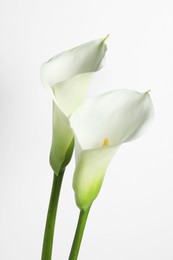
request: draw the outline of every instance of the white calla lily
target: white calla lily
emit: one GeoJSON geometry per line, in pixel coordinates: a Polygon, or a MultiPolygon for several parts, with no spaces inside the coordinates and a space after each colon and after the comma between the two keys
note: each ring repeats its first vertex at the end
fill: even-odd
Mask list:
{"type": "Polygon", "coordinates": [[[73,182],[73,186],[75,194],[76,202],[79,208],[85,210],[89,208],[94,200],[97,196],[101,187],[106,170],[118,147],[123,143],[134,139],[141,135],[150,122],[153,117],[153,106],[150,98],[148,92],[142,93],[130,90],[116,90],[96,97],[87,99],[83,104],[70,118],[71,126],[74,132],[76,140],[76,167],[73,182]]]}
{"type": "Polygon", "coordinates": [[[73,145],[73,133],[70,127],[68,118],[82,103],[85,97],[91,79],[94,73],[100,69],[103,65],[104,56],[107,49],[105,42],[105,39],[94,40],[62,53],[45,62],[41,67],[41,80],[44,86],[48,91],[50,93],[53,100],[53,124],[52,145],[50,155],[50,163],[55,173],[58,174],[60,168],[67,165],[71,157],[73,145]]]}

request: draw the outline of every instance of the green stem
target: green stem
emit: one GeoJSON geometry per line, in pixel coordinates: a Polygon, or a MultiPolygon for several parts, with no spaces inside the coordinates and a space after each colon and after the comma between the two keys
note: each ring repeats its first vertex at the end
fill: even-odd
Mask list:
{"type": "Polygon", "coordinates": [[[67,260],[77,260],[78,255],[82,239],[86,223],[87,219],[90,209],[89,207],[89,209],[85,211],[83,210],[80,211],[80,213],[77,226],[73,242],[71,250],[69,257],[69,259],[67,260]]]}
{"type": "Polygon", "coordinates": [[[52,253],[53,239],[54,235],[54,231],[56,216],[58,203],[61,186],[65,169],[62,170],[61,169],[57,177],[54,173],[53,182],[51,194],[48,211],[47,216],[46,224],[45,229],[43,244],[42,251],[42,255],[41,260],[51,260],[52,253]]]}

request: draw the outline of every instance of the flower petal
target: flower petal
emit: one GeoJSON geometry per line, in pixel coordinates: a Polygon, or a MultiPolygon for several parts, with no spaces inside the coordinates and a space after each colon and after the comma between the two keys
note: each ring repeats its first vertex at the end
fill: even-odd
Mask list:
{"type": "Polygon", "coordinates": [[[57,83],[60,82],[65,81],[79,74],[96,71],[100,69],[102,65],[102,60],[105,54],[107,48],[102,38],[98,40],[96,40],[86,43],[55,56],[41,66],[41,78],[44,84],[48,84],[51,87],[57,83]]]}
{"type": "Polygon", "coordinates": [[[73,145],[71,145],[73,142],[73,133],[70,127],[68,118],[63,114],[61,110],[57,107],[55,103],[53,103],[53,123],[52,140],[52,144],[50,154],[50,163],[52,168],[57,175],[62,167],[65,167],[68,163],[73,151],[73,145]]]}
{"type": "Polygon", "coordinates": [[[74,175],[73,186],[74,189],[76,202],[79,208],[85,210],[89,208],[93,201],[97,196],[101,187],[106,170],[114,154],[122,143],[132,140],[141,134],[153,117],[153,106],[148,93],[140,93],[130,90],[117,90],[99,96],[95,98],[91,98],[85,101],[83,105],[70,117],[70,122],[74,132],[76,140],[76,167],[74,175]]]}
{"type": "Polygon", "coordinates": [[[81,102],[84,98],[86,90],[88,80],[92,77],[93,73],[99,70],[103,65],[104,56],[107,49],[104,39],[99,39],[84,44],[70,50],[62,53],[54,57],[47,62],[42,65],[41,70],[41,78],[42,82],[46,89],[50,92],[52,97],[54,101],[67,116],[72,113],[71,109],[74,110],[81,102]],[[72,94],[72,99],[68,98],[68,103],[66,100],[66,94],[69,98],[72,94]],[[75,85],[75,92],[72,91],[75,85]],[[78,95],[75,94],[78,93],[78,95]]]}
{"type": "Polygon", "coordinates": [[[135,91],[129,90],[115,90],[97,97],[88,99],[84,103],[70,118],[71,125],[73,129],[77,139],[82,149],[94,149],[99,147],[104,143],[105,138],[109,140],[109,145],[111,146],[118,145],[136,138],[141,135],[146,127],[149,123],[153,117],[153,106],[150,98],[148,93],[140,93],[135,91]]]}
{"type": "Polygon", "coordinates": [[[76,164],[76,167],[73,180],[73,186],[75,193],[76,204],[77,204],[80,209],[84,210],[88,209],[91,205],[93,201],[97,196],[100,190],[105,173],[108,166],[113,156],[118,148],[118,147],[113,146],[115,147],[107,147],[96,149],[88,150],[84,150],[79,152],[76,164]]]}
{"type": "Polygon", "coordinates": [[[107,39],[100,39],[79,46],[70,50],[57,55],[41,66],[41,81],[50,94],[53,100],[53,130],[52,145],[50,155],[50,164],[57,175],[60,169],[60,168],[66,166],[71,156],[73,145],[73,134],[69,124],[68,118],[84,100],[88,86],[92,77],[94,72],[98,70],[102,67],[105,54],[107,48],[104,42],[107,39]]]}
{"type": "Polygon", "coordinates": [[[74,77],[64,82],[57,83],[52,87],[56,103],[66,116],[69,116],[81,105],[87,94],[88,87],[92,78],[93,73],[84,73],[86,74],[81,74],[74,77]]]}

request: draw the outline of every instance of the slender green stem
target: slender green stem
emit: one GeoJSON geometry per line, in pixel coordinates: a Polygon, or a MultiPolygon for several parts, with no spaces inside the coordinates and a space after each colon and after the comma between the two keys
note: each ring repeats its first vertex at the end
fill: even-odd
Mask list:
{"type": "Polygon", "coordinates": [[[45,229],[43,244],[42,251],[42,256],[41,260],[51,260],[52,252],[53,240],[54,234],[54,230],[56,218],[57,209],[60,191],[63,178],[64,172],[65,169],[62,170],[61,169],[57,177],[54,173],[53,182],[51,194],[48,211],[47,216],[46,224],[45,229]]]}
{"type": "Polygon", "coordinates": [[[78,255],[82,239],[86,223],[87,219],[90,209],[89,207],[89,209],[85,211],[83,210],[80,211],[80,213],[77,226],[73,242],[71,250],[69,257],[69,260],[77,260],[78,255]]]}

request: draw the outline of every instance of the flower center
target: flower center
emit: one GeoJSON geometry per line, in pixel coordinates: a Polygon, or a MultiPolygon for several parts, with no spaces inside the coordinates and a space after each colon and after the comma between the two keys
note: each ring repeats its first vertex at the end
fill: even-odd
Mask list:
{"type": "Polygon", "coordinates": [[[109,139],[107,138],[105,138],[102,144],[102,147],[108,146],[109,144],[109,139]]]}

